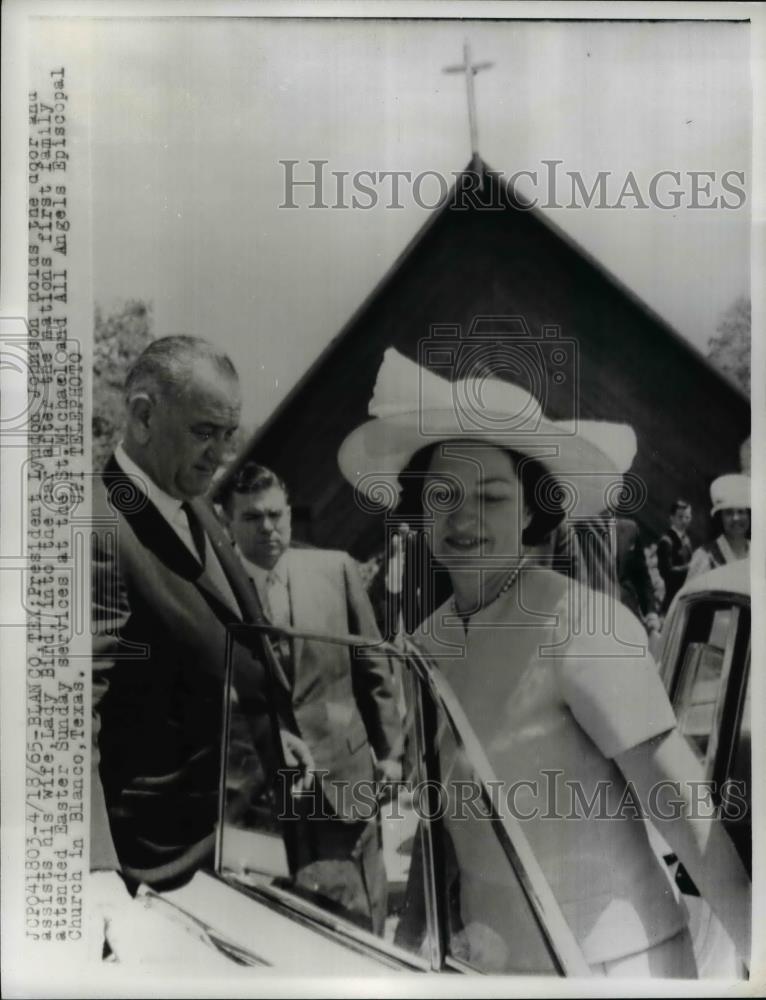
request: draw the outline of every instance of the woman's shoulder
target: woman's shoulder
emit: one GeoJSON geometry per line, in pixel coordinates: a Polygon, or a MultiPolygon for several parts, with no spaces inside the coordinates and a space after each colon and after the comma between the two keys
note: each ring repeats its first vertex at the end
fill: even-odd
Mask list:
{"type": "Polygon", "coordinates": [[[646,631],[631,609],[622,603],[620,587],[617,583],[610,590],[597,590],[588,583],[551,568],[532,565],[522,573],[519,586],[518,602],[522,609],[537,617],[542,627],[544,617],[556,635],[558,643],[565,641],[573,647],[583,642],[589,651],[598,648],[600,641],[608,641],[615,633],[628,636],[631,644],[646,645],[646,631]]]}
{"type": "Polygon", "coordinates": [[[567,649],[568,656],[585,655],[600,655],[603,650],[608,652],[632,650],[638,656],[644,656],[647,646],[647,634],[643,625],[632,610],[622,602],[619,586],[605,590],[597,590],[585,583],[577,580],[569,580],[565,593],[557,609],[568,636],[567,649]]]}
{"type": "Polygon", "coordinates": [[[675,718],[654,659],[648,647],[648,638],[644,627],[631,610],[615,597],[582,586],[578,588],[579,603],[572,608],[572,617],[566,622],[556,653],[556,674],[561,696],[576,720],[605,756],[611,757],[652,737],[673,729],[675,718]]]}
{"type": "Polygon", "coordinates": [[[553,608],[565,600],[570,593],[575,581],[565,574],[547,566],[538,564],[533,561],[525,565],[520,575],[519,586],[522,601],[534,600],[536,604],[540,605],[546,610],[553,608]]]}

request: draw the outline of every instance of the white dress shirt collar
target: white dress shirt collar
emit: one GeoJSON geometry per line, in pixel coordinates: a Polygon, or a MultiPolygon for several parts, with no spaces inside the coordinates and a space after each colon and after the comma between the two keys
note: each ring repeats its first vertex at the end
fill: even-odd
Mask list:
{"type": "MultiPolygon", "coordinates": [[[[121,441],[115,449],[115,459],[124,473],[129,476],[157,509],[181,541],[195,558],[199,560],[200,554],[195,543],[186,511],[182,509],[183,501],[168,494],[157,485],[127,454],[121,441]]],[[[211,580],[233,609],[239,610],[240,606],[218,557],[205,532],[205,557],[204,564],[211,580]]]]}
{"type": "Polygon", "coordinates": [[[264,569],[243,555],[239,549],[237,550],[249,576],[253,579],[260,592],[267,586],[269,577],[274,577],[285,586],[289,586],[289,550],[285,551],[271,570],[264,569]]]}

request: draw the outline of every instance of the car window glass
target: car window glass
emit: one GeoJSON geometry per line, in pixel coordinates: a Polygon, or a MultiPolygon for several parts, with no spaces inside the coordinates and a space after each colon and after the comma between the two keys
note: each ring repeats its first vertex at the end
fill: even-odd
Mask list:
{"type": "Polygon", "coordinates": [[[431,810],[438,818],[433,829],[439,895],[448,930],[446,948],[450,957],[479,972],[517,974],[558,974],[557,963],[512,861],[514,854],[500,820],[493,815],[482,785],[441,709],[436,708],[435,771],[439,776],[432,786],[432,805],[422,804],[419,813],[431,810]]]}
{"type": "Polygon", "coordinates": [[[731,607],[716,608],[713,612],[708,640],[709,645],[717,649],[723,650],[725,647],[734,609],[731,607]]]}
{"type": "MultiPolygon", "coordinates": [[[[352,933],[358,929],[428,960],[431,944],[426,934],[397,933],[404,916],[414,925],[426,911],[423,851],[415,846],[422,835],[407,786],[417,780],[415,684],[404,659],[312,638],[292,640],[292,656],[302,643],[291,695],[278,675],[274,681],[274,703],[290,731],[300,735],[314,758],[315,770],[310,779],[298,770],[280,767],[278,774],[263,775],[241,735],[248,723],[238,702],[235,682],[228,691],[229,723],[226,746],[218,872],[239,887],[266,890],[298,905],[309,903],[312,914],[352,933]],[[382,676],[394,692],[393,712],[398,730],[395,758],[404,765],[404,787],[388,788],[377,783],[371,744],[375,741],[374,720],[367,707],[382,676]],[[319,659],[332,678],[324,684],[321,699],[313,696],[308,671],[301,673],[307,655],[319,659]]],[[[271,742],[282,742],[272,721],[271,742]]]]}
{"type": "Polygon", "coordinates": [[[687,738],[699,760],[708,761],[711,746],[711,735],[717,731],[717,723],[722,704],[721,693],[726,680],[738,618],[738,608],[699,602],[690,609],[683,643],[679,654],[680,670],[674,701],[680,730],[687,738]]]}

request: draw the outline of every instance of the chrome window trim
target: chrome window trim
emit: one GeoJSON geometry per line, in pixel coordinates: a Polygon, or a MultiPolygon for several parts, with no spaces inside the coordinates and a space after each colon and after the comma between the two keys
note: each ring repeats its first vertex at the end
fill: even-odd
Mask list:
{"type": "Polygon", "coordinates": [[[273,964],[250,949],[238,944],[215,929],[211,924],[195,916],[161,893],[143,884],[137,890],[136,898],[144,900],[152,907],[157,907],[160,912],[167,907],[173,914],[181,914],[184,919],[190,922],[208,941],[211,948],[216,951],[224,954],[237,964],[272,968],[273,964]]]}
{"type": "Polygon", "coordinates": [[[736,695],[736,703],[733,707],[732,714],[733,721],[731,730],[727,735],[725,743],[718,745],[713,774],[721,782],[729,780],[735,753],[738,747],[745,701],[750,682],[751,668],[751,640],[749,637],[736,695]]]}
{"type": "Polygon", "coordinates": [[[714,713],[713,727],[708,744],[705,765],[706,775],[711,779],[718,751],[720,732],[724,709],[727,698],[735,648],[740,628],[741,610],[739,606],[732,605],[733,620],[730,625],[726,643],[719,690],[714,713]]]}
{"type": "Polygon", "coordinates": [[[667,650],[663,652],[662,677],[679,724],[683,723],[682,715],[689,697],[692,679],[683,670],[683,664],[680,660],[681,645],[686,633],[690,616],[694,609],[702,604],[714,607],[731,607],[734,622],[730,625],[725,646],[718,693],[714,710],[712,727],[703,765],[705,780],[710,780],[717,769],[716,761],[719,748],[720,728],[727,699],[734,654],[740,632],[743,609],[749,611],[751,602],[746,595],[718,590],[691,594],[682,598],[675,610],[667,650]]]}
{"type": "Polygon", "coordinates": [[[665,627],[670,626],[670,630],[665,637],[659,659],[661,678],[675,709],[680,665],[678,661],[681,643],[686,631],[692,602],[684,599],[678,603],[674,609],[672,618],[666,620],[665,627]]]}
{"type": "Polygon", "coordinates": [[[342,917],[329,913],[319,905],[273,885],[249,885],[240,881],[235,876],[215,871],[214,876],[234,890],[250,896],[262,904],[337,942],[341,942],[359,953],[386,963],[392,968],[412,971],[431,972],[431,966],[429,961],[396,945],[387,942],[342,917]]]}
{"type": "Polygon", "coordinates": [[[658,656],[661,677],[675,708],[680,666],[678,660],[679,646],[684,636],[690,612],[698,603],[718,603],[725,602],[737,607],[749,609],[751,604],[749,595],[725,590],[710,590],[681,595],[669,610],[663,631],[669,624],[671,630],[663,640],[658,656]]]}
{"type": "MultiPolygon", "coordinates": [[[[426,918],[426,932],[428,944],[430,966],[433,971],[441,971],[444,960],[444,950],[443,933],[439,916],[440,905],[436,882],[436,866],[432,823],[426,822],[419,822],[417,835],[422,837],[426,918]]],[[[427,778],[427,744],[425,728],[422,681],[408,672],[414,689],[416,713],[417,759],[417,771],[418,781],[427,778]]]]}

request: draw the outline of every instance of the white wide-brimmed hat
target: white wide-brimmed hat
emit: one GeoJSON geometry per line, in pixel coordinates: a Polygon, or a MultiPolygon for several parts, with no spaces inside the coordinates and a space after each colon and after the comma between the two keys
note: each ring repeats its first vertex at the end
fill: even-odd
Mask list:
{"type": "Polygon", "coordinates": [[[594,514],[614,504],[624,489],[641,492],[640,482],[625,484],[622,478],[634,459],[637,445],[634,431],[629,425],[597,421],[554,421],[546,418],[536,397],[515,384],[491,376],[466,378],[451,382],[405,357],[392,348],[386,349],[368,409],[371,419],[352,431],[340,446],[338,461],[342,473],[361,495],[376,504],[388,497],[387,507],[394,506],[402,487],[397,478],[418,451],[440,441],[457,439],[486,442],[537,459],[554,478],[560,495],[565,495],[564,509],[579,514],[594,514]]]}
{"type": "Polygon", "coordinates": [[[749,476],[737,473],[723,475],[712,482],[710,489],[710,494],[712,503],[711,516],[722,510],[737,508],[742,509],[751,507],[751,481],[749,476]]]}

